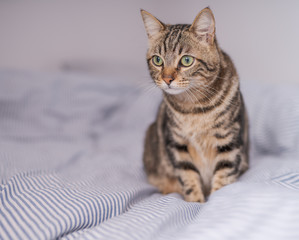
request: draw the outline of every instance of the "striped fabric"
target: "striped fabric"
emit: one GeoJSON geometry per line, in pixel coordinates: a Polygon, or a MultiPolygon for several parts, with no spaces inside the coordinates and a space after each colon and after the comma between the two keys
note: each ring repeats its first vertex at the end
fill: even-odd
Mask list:
{"type": "Polygon", "coordinates": [[[221,240],[230,239],[272,239],[299,239],[299,87],[273,86],[242,82],[243,93],[248,107],[251,125],[251,169],[243,175],[238,182],[225,187],[215,192],[205,204],[185,202],[180,195],[174,193],[164,196],[158,193],[156,189],[147,183],[142,167],[142,146],[145,130],[149,123],[153,121],[161,96],[159,91],[145,92],[128,81],[106,76],[98,78],[76,74],[70,75],[47,75],[24,72],[0,71],[0,239],[165,239],[217,239],[221,240]]]}

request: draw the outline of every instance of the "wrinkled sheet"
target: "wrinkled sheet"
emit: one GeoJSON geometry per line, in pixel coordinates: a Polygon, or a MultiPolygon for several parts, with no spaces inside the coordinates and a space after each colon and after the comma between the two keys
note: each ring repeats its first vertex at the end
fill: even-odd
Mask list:
{"type": "Polygon", "coordinates": [[[231,239],[299,239],[299,86],[275,86],[253,82],[241,84],[250,118],[251,156],[250,169],[235,183],[221,189],[213,194],[205,204],[185,202],[179,194],[162,195],[152,186],[147,183],[142,164],[142,153],[144,134],[147,127],[155,118],[158,105],[161,99],[161,91],[143,85],[142,80],[122,79],[118,77],[106,76],[94,77],[81,74],[47,74],[24,72],[0,71],[0,239],[179,239],[217,239],[222,240],[231,239]]]}

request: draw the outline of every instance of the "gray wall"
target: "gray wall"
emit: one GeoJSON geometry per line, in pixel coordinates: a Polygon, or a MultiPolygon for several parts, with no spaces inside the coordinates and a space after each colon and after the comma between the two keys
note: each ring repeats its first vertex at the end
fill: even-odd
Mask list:
{"type": "Polygon", "coordinates": [[[222,48],[232,56],[242,80],[250,80],[280,82],[299,82],[298,60],[299,50],[299,1],[293,0],[252,0],[248,1],[228,0],[201,1],[197,0],[178,1],[170,0],[153,0],[149,1],[143,0],[109,1],[101,0],[19,1],[9,1],[1,0],[0,5],[0,68],[23,69],[39,71],[54,71],[78,69],[91,72],[116,72],[120,73],[124,71],[145,73],[145,54],[147,41],[139,11],[140,7],[147,10],[161,20],[167,23],[191,23],[198,12],[206,6],[210,6],[214,13],[216,18],[217,37],[222,48]]]}

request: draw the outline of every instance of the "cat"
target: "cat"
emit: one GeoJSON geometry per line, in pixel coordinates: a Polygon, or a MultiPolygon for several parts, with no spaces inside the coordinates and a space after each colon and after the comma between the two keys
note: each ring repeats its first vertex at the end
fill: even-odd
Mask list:
{"type": "Polygon", "coordinates": [[[146,133],[143,157],[144,168],[149,182],[155,186],[164,194],[175,192],[180,193],[187,202],[205,202],[210,194],[228,184],[235,182],[239,176],[247,170],[249,166],[248,152],[249,146],[248,119],[243,99],[239,87],[239,79],[235,68],[229,56],[219,48],[215,35],[215,21],[214,16],[210,8],[204,8],[196,17],[191,25],[184,24],[168,25],[164,24],[148,12],[140,10],[149,41],[149,47],[147,53],[147,61],[150,74],[154,82],[163,91],[163,99],[158,111],[156,121],[150,125],[146,133]]]}

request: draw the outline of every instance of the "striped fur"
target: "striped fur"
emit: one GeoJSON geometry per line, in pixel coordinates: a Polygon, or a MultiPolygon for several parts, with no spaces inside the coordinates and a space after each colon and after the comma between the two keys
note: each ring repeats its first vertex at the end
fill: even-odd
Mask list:
{"type": "Polygon", "coordinates": [[[213,14],[210,9],[206,8],[199,13],[192,25],[181,24],[173,25],[165,25],[150,14],[142,10],[142,15],[149,39],[149,46],[147,57],[150,74],[156,85],[163,90],[164,97],[159,109],[156,121],[147,129],[143,160],[149,182],[158,187],[161,192],[165,193],[176,192],[181,193],[186,201],[195,201],[204,202],[208,195],[228,184],[235,182],[240,175],[248,169],[248,123],[246,111],[240,90],[238,77],[234,66],[229,56],[220,49],[215,38],[215,23],[213,14]],[[194,57],[194,62],[188,67],[183,66],[180,61],[185,55],[194,57]],[[164,61],[160,67],[153,63],[153,56],[158,56],[164,61]]]}

